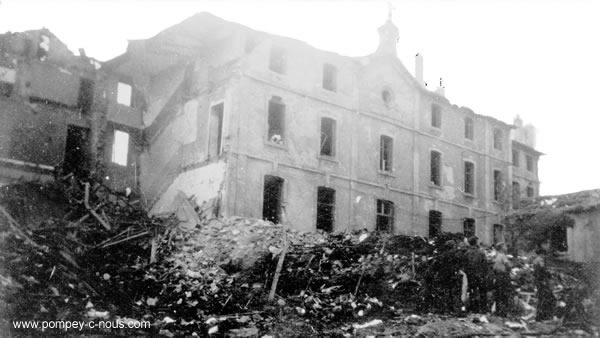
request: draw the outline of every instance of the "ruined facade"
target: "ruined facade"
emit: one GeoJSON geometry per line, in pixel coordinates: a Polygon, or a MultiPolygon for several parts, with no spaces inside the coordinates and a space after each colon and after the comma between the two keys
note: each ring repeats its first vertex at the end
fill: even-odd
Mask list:
{"type": "MultiPolygon", "coordinates": [[[[486,243],[502,239],[502,215],[511,208],[511,186],[518,168],[512,164],[513,148],[521,145],[514,137],[514,126],[450,103],[445,97],[443,87],[433,92],[427,89],[422,78],[422,58],[418,55],[414,77],[395,55],[399,32],[390,19],[379,29],[380,43],[375,53],[364,57],[348,57],[317,49],[297,40],[256,31],[202,12],[148,39],[130,41],[127,52],[90,71],[97,78],[91,117],[84,116],[77,105],[59,105],[51,109],[66,109],[65,119],[58,123],[64,130],[74,120],[90,129],[92,157],[98,165],[92,166],[108,184],[120,189],[130,187],[138,190],[149,209],[156,213],[179,209],[182,199],[193,202],[201,213],[208,209],[218,215],[262,218],[291,225],[300,230],[340,231],[362,229],[431,236],[442,231],[476,234],[486,243]]],[[[55,145],[57,155],[49,161],[20,160],[52,166],[66,156],[63,130],[60,144],[55,145]]],[[[31,95],[19,88],[8,100],[24,107],[32,106],[31,95]]],[[[27,65],[25,61],[18,61],[9,67],[17,72],[15,87],[22,88],[19,64],[27,65]]],[[[536,176],[521,175],[518,179],[528,179],[538,192],[537,159],[534,155],[536,176]]]]}
{"type": "Polygon", "coordinates": [[[105,64],[108,71],[130,79],[145,103],[140,110],[147,145],[139,159],[141,190],[153,212],[173,210],[177,194],[184,193],[201,207],[217,205],[219,214],[263,218],[288,224],[305,231],[318,229],[340,231],[365,228],[427,236],[443,231],[475,233],[486,243],[502,237],[501,215],[511,207],[512,157],[511,125],[452,104],[444,97],[442,88],[435,92],[427,90],[422,79],[422,60],[418,56],[416,77],[412,76],[396,56],[397,29],[389,19],[379,30],[380,43],[376,52],[369,56],[352,58],[317,49],[297,40],[264,33],[202,13],[163,31],[153,38],[130,42],[127,52],[105,64]]]}

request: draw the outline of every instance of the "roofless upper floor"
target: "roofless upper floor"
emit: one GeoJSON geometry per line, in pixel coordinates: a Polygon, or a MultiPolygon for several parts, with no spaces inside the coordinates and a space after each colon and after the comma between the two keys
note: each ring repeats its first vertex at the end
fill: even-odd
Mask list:
{"type": "Polygon", "coordinates": [[[437,113],[445,116],[441,119],[454,120],[472,119],[476,131],[486,126],[501,129],[508,143],[508,134],[512,126],[488,116],[476,114],[468,108],[451,104],[443,95],[443,91],[432,92],[424,87],[422,80],[415,78],[396,56],[397,29],[390,20],[379,28],[380,42],[378,49],[373,54],[362,57],[349,57],[318,49],[298,40],[257,31],[237,23],[227,21],[208,13],[199,13],[178,24],[166,29],[149,39],[131,41],[125,53],[105,63],[105,69],[122,77],[141,93],[145,100],[144,105],[143,120],[146,127],[151,126],[174,91],[183,84],[194,86],[194,81],[215,84],[233,74],[248,77],[353,111],[358,111],[383,115],[413,128],[428,128],[437,113]]]}

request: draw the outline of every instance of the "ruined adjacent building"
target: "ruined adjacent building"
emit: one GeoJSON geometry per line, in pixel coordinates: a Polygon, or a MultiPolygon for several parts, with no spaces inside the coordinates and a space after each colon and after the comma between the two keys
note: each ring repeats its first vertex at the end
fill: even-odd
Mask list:
{"type": "MultiPolygon", "coordinates": [[[[351,58],[312,47],[303,42],[258,31],[202,12],[145,40],[131,40],[125,53],[103,64],[100,70],[89,70],[100,80],[96,86],[91,115],[84,115],[76,99],[52,108],[62,111],[61,130],[71,123],[87,127],[102,150],[94,154],[105,180],[114,186],[137,188],[149,209],[156,213],[178,209],[183,199],[194,202],[199,212],[209,209],[217,215],[255,217],[290,224],[300,230],[341,231],[363,229],[432,236],[442,231],[476,234],[486,243],[502,239],[502,218],[513,202],[512,182],[519,182],[521,189],[532,186],[534,195],[538,195],[537,162],[540,153],[519,137],[521,128],[449,103],[442,87],[430,92],[423,81],[423,58],[417,54],[414,77],[395,55],[400,32],[389,19],[379,30],[379,46],[372,55],[351,58]],[[516,149],[535,162],[531,174],[523,173],[512,157],[516,149]]],[[[18,74],[28,66],[24,60],[5,66],[17,73],[13,86],[18,89],[10,96],[11,104],[29,107],[35,102],[18,74]]],[[[66,130],[51,160],[41,161],[35,156],[18,160],[55,167],[64,155],[66,130]]],[[[64,86],[58,94],[66,95],[64,86]]]]}
{"type": "Polygon", "coordinates": [[[126,186],[136,187],[136,166],[128,166],[135,161],[135,136],[127,140],[125,149],[130,148],[134,150],[117,155],[110,148],[114,142],[114,130],[132,128],[139,140],[141,136],[141,116],[131,116],[119,113],[127,108],[116,105],[116,83],[111,82],[111,76],[100,70],[101,64],[80,50],[80,55],[75,55],[48,29],[0,34],[0,125],[0,183],[4,184],[22,179],[44,181],[72,173],[78,176],[102,175],[110,186],[122,188],[126,186]]]}

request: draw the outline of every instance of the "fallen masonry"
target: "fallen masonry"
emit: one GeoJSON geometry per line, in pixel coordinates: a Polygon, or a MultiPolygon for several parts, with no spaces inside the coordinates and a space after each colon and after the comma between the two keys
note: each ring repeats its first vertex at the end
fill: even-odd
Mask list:
{"type": "MultiPolygon", "coordinates": [[[[30,183],[2,188],[0,199],[1,260],[0,273],[0,303],[3,333],[35,334],[40,332],[11,328],[11,320],[97,320],[150,321],[150,329],[97,330],[85,327],[83,333],[121,335],[144,334],[252,337],[257,336],[367,335],[400,336],[505,335],[598,334],[598,290],[585,267],[557,261],[551,269],[555,292],[559,299],[560,321],[540,323],[534,321],[536,301],[530,257],[511,257],[515,300],[509,317],[503,318],[490,314],[461,313],[448,299],[460,299],[460,283],[453,263],[446,264],[451,278],[442,279],[437,267],[448,250],[461,251],[462,235],[444,234],[434,239],[363,232],[330,234],[320,233],[301,233],[284,226],[261,220],[237,218],[205,220],[195,226],[182,226],[176,216],[169,214],[153,217],[146,213],[138,200],[112,191],[100,184],[69,179],[40,186],[30,183]],[[454,294],[445,299],[447,290],[454,294]]],[[[487,249],[488,258],[496,253],[487,249]]]]}

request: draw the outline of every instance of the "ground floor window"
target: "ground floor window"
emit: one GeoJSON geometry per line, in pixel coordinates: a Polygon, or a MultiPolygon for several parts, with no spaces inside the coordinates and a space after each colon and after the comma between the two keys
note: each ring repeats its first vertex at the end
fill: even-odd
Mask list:
{"type": "Polygon", "coordinates": [[[317,198],[317,211],[316,228],[330,233],[333,229],[335,214],[335,190],[325,187],[318,187],[317,198]]]}
{"type": "Polygon", "coordinates": [[[377,231],[390,232],[392,231],[394,222],[394,203],[390,201],[378,199],[377,202],[377,210],[376,229],[377,231]]]}
{"type": "Polygon", "coordinates": [[[502,242],[504,242],[504,226],[501,224],[494,224],[493,227],[493,240],[494,244],[502,242]]]}
{"type": "Polygon", "coordinates": [[[476,232],[475,223],[475,219],[471,218],[465,218],[463,222],[463,232],[465,237],[468,238],[474,236],[475,236],[476,232]]]}
{"type": "Polygon", "coordinates": [[[442,214],[440,211],[434,210],[430,210],[429,213],[429,237],[432,238],[437,236],[441,233],[442,225],[442,214]]]}
{"type": "Polygon", "coordinates": [[[280,177],[269,175],[265,175],[264,178],[263,203],[263,219],[275,223],[275,224],[280,223],[283,192],[283,186],[284,180],[280,177]]]}

